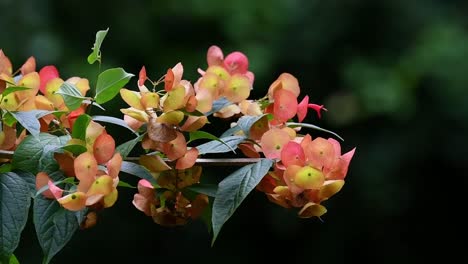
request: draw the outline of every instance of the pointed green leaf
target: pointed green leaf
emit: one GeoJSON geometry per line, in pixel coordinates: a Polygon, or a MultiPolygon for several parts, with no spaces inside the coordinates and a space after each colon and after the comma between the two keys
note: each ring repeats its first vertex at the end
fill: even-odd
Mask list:
{"type": "Polygon", "coordinates": [[[198,151],[199,149],[199,154],[201,155],[209,153],[223,153],[231,151],[234,149],[236,149],[238,144],[245,140],[245,136],[231,136],[227,137],[221,138],[222,142],[215,140],[206,143],[201,145],[197,146],[198,151]]]}
{"type": "Polygon", "coordinates": [[[9,260],[9,264],[19,264],[19,262],[15,255],[13,254],[12,254],[9,260]]]}
{"type": "Polygon", "coordinates": [[[237,132],[242,130],[246,136],[247,137],[249,137],[250,131],[251,126],[265,115],[261,115],[259,116],[243,116],[239,118],[236,125],[229,129],[224,132],[221,136],[221,138],[233,135],[237,132]]]}
{"type": "Polygon", "coordinates": [[[250,128],[251,128],[253,124],[265,116],[266,115],[261,115],[259,116],[243,116],[238,120],[237,125],[244,133],[248,138],[250,133],[250,128]]]}
{"type": "Polygon", "coordinates": [[[40,133],[40,123],[37,117],[36,116],[37,113],[34,111],[29,111],[25,112],[20,111],[16,112],[10,112],[10,113],[18,122],[19,123],[35,137],[40,133]]]}
{"type": "Polygon", "coordinates": [[[87,150],[86,146],[75,144],[73,145],[67,145],[60,148],[61,149],[68,151],[72,153],[76,156],[77,156],[87,151],[87,150]]]}
{"type": "Polygon", "coordinates": [[[95,42],[92,49],[93,50],[91,54],[88,56],[87,60],[89,64],[93,64],[97,61],[101,61],[101,53],[100,49],[103,41],[108,32],[109,28],[105,29],[107,30],[101,30],[96,33],[96,37],[95,42]]]}
{"type": "Polygon", "coordinates": [[[121,126],[128,129],[129,130],[135,134],[137,133],[130,127],[127,124],[124,120],[117,118],[109,116],[94,116],[92,117],[93,121],[104,122],[113,124],[121,126]]]}
{"type": "Polygon", "coordinates": [[[120,153],[122,157],[122,158],[126,158],[137,144],[139,143],[144,136],[144,134],[133,139],[123,143],[120,145],[116,147],[116,151],[120,153]]]}
{"type": "Polygon", "coordinates": [[[43,264],[49,263],[53,256],[55,256],[69,241],[79,226],[74,212],[65,209],[55,200],[50,200],[38,195],[34,200],[33,219],[38,239],[44,254],[43,264]]]}
{"type": "Polygon", "coordinates": [[[45,133],[42,133],[35,137],[28,136],[23,140],[14,152],[12,162],[13,169],[28,171],[35,175],[40,171],[50,173],[58,170],[58,166],[53,156],[53,152],[58,148],[62,147],[67,142],[63,142],[70,137],[59,137],[45,133]]]}
{"type": "Polygon", "coordinates": [[[121,68],[113,68],[105,71],[99,74],[96,87],[96,92],[95,101],[99,104],[105,103],[113,98],[118,94],[120,89],[123,88],[134,75],[126,72],[121,68]]]}
{"type": "Polygon", "coordinates": [[[79,116],[78,116],[73,125],[72,134],[72,138],[79,139],[85,141],[86,139],[86,130],[92,118],[88,115],[87,114],[83,114],[79,116]]]}
{"type": "Polygon", "coordinates": [[[228,100],[224,97],[223,97],[214,101],[212,106],[212,110],[205,114],[208,116],[216,112],[229,105],[234,104],[228,100]]]}
{"type": "Polygon", "coordinates": [[[11,86],[9,87],[8,87],[1,93],[3,96],[4,97],[13,92],[27,90],[32,89],[28,87],[16,86],[11,86]]]}
{"type": "Polygon", "coordinates": [[[126,173],[136,176],[142,179],[145,179],[154,184],[156,184],[156,181],[151,174],[144,166],[130,162],[126,161],[123,161],[121,167],[120,171],[126,173]]]}
{"type": "Polygon", "coordinates": [[[17,121],[13,115],[12,116],[11,112],[7,111],[2,118],[3,123],[8,126],[12,127],[17,121]]]}
{"type": "Polygon", "coordinates": [[[133,188],[137,188],[137,187],[130,184],[121,180],[119,180],[118,185],[120,187],[133,188]]]}
{"type": "Polygon", "coordinates": [[[195,140],[200,139],[204,139],[219,140],[219,138],[207,132],[203,131],[193,131],[189,132],[189,140],[187,143],[187,144],[195,140]]]}
{"type": "Polygon", "coordinates": [[[1,165],[0,166],[0,173],[10,172],[12,169],[11,163],[5,163],[1,165]]]}
{"type": "Polygon", "coordinates": [[[17,247],[20,240],[21,233],[24,228],[27,221],[31,198],[29,188],[26,182],[18,175],[12,172],[0,173],[0,256],[10,256],[17,247]]]}
{"type": "Polygon", "coordinates": [[[232,216],[234,212],[250,192],[257,186],[260,181],[267,173],[273,164],[272,160],[266,159],[261,159],[259,162],[245,166],[234,172],[220,182],[213,205],[212,219],[213,233],[212,245],[214,243],[224,223],[232,216]]]}
{"type": "Polygon", "coordinates": [[[82,104],[83,100],[87,99],[88,98],[82,96],[81,92],[79,91],[75,85],[65,82],[64,82],[56,93],[61,94],[63,98],[66,105],[70,111],[76,110],[82,104]]]}

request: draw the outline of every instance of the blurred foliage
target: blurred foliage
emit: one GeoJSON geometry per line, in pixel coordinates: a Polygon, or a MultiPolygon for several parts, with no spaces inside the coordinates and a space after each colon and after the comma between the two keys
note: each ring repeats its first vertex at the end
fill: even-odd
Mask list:
{"type": "MultiPolygon", "coordinates": [[[[118,1],[0,0],[0,46],[18,67],[28,56],[35,55],[39,65],[56,64],[64,76],[96,76],[98,69],[85,63],[96,31],[110,26],[110,32],[103,46],[104,67],[123,65],[128,72],[137,73],[142,64],[146,65],[150,76],[159,76],[179,61],[183,62],[187,79],[196,80],[196,68],[205,66],[206,49],[213,44],[219,45],[226,52],[241,50],[248,55],[256,79],[253,97],[262,96],[272,81],[282,72],[290,72],[299,79],[302,89],[315,103],[324,103],[329,110],[321,121],[311,116],[306,121],[335,130],[346,139],[344,150],[358,146],[343,192],[326,206],[330,208],[323,222],[297,219],[292,213],[270,204],[258,193],[249,197],[238,213],[227,224],[214,248],[209,249],[209,238],[201,223],[194,223],[185,228],[168,230],[154,225],[130,206],[131,193],[123,194],[116,208],[105,213],[96,229],[84,231],[58,256],[57,263],[91,262],[88,255],[80,253],[84,248],[100,247],[121,261],[161,262],[178,258],[194,261],[233,263],[256,261],[271,257],[275,260],[333,262],[369,261],[374,263],[415,262],[436,254],[437,244],[432,239],[435,233],[442,231],[441,223],[434,225],[428,219],[441,214],[434,212],[445,207],[444,198],[428,196],[441,188],[442,177],[464,176],[468,168],[466,160],[468,121],[468,2],[461,0],[393,0],[383,1],[361,0],[257,0],[222,1],[212,0],[172,1],[145,1],[123,0],[118,1]],[[270,252],[261,251],[259,245],[266,245],[270,252]],[[413,245],[422,245],[425,251],[418,251],[413,245]]],[[[31,246],[35,239],[30,228],[16,255],[27,263],[34,263],[34,254],[38,249],[31,246]]],[[[106,106],[118,116],[118,106],[106,106]]],[[[452,199],[462,199],[457,192],[452,199]]]]}

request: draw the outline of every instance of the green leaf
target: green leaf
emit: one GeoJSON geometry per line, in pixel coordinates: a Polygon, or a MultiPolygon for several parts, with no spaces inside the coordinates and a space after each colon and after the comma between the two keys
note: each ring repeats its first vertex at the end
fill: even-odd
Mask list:
{"type": "Polygon", "coordinates": [[[285,124],[287,125],[285,126],[298,127],[304,127],[313,129],[324,132],[329,133],[335,136],[341,140],[344,141],[344,139],[334,132],[329,130],[327,130],[318,126],[310,124],[305,123],[301,123],[289,122],[285,124]]]}
{"type": "Polygon", "coordinates": [[[28,219],[28,213],[31,199],[29,187],[25,181],[18,175],[12,172],[0,173],[0,256],[10,256],[15,250],[19,243],[22,230],[23,230],[28,219]]]}
{"type": "Polygon", "coordinates": [[[35,175],[29,172],[25,171],[17,170],[12,171],[17,174],[19,176],[26,182],[29,189],[30,195],[31,199],[32,198],[35,196],[36,192],[36,179],[35,175]]]}
{"type": "Polygon", "coordinates": [[[79,139],[83,141],[87,140],[86,139],[86,130],[88,126],[90,121],[91,121],[91,117],[90,116],[86,114],[83,114],[79,116],[78,117],[73,125],[72,134],[72,138],[79,139]]]}
{"type": "Polygon", "coordinates": [[[139,143],[144,136],[144,134],[141,135],[133,139],[123,143],[120,145],[116,147],[116,151],[120,153],[122,157],[122,158],[126,158],[137,144],[139,143]]]}
{"type": "Polygon", "coordinates": [[[25,112],[20,111],[16,112],[9,112],[19,123],[35,137],[39,135],[40,131],[40,123],[37,117],[37,112],[35,111],[29,111],[25,112]]]}
{"type": "Polygon", "coordinates": [[[197,184],[193,185],[186,188],[197,193],[205,194],[211,197],[216,197],[216,194],[218,189],[218,185],[212,184],[197,184]]]}
{"type": "Polygon", "coordinates": [[[224,142],[217,137],[207,132],[203,131],[193,131],[189,132],[189,140],[187,143],[187,144],[195,140],[200,139],[209,139],[218,141],[224,143],[224,142]]]}
{"type": "Polygon", "coordinates": [[[91,54],[88,56],[87,60],[89,64],[93,64],[97,61],[101,61],[101,53],[100,49],[103,41],[108,32],[109,28],[105,29],[107,30],[101,30],[96,33],[96,39],[94,45],[92,49],[93,50],[91,54]]]}
{"type": "Polygon", "coordinates": [[[57,254],[69,241],[79,226],[74,212],[65,209],[55,200],[50,200],[38,195],[34,200],[33,219],[38,239],[44,254],[43,264],[49,263],[53,256],[57,254]]]}
{"type": "Polygon", "coordinates": [[[1,93],[3,97],[4,97],[10,94],[11,93],[18,91],[28,90],[32,88],[27,87],[17,86],[11,86],[9,87],[8,87],[1,93]]]}
{"type": "Polygon", "coordinates": [[[212,245],[214,243],[224,223],[232,216],[234,212],[246,197],[258,184],[267,173],[274,162],[268,159],[261,159],[259,162],[245,166],[234,172],[220,182],[213,205],[212,219],[213,233],[212,245]]]}
{"type": "MultiPolygon", "coordinates": [[[[212,234],[212,220],[211,222],[212,216],[212,207],[210,206],[206,206],[203,212],[202,211],[201,219],[206,226],[209,234],[212,234]]],[[[209,204],[213,204],[213,198],[209,198],[209,204]]]]}
{"type": "Polygon", "coordinates": [[[197,146],[198,151],[199,149],[199,154],[201,155],[209,153],[223,153],[231,151],[231,150],[236,149],[238,144],[245,140],[245,136],[231,136],[222,138],[220,139],[225,142],[223,142],[223,143],[216,140],[208,142],[204,144],[197,146]]]}
{"type": "Polygon", "coordinates": [[[259,116],[243,116],[238,120],[237,125],[244,133],[248,138],[250,133],[250,128],[251,128],[253,124],[265,116],[266,115],[261,115],[259,116]]]}
{"type": "Polygon", "coordinates": [[[12,169],[11,163],[5,163],[1,165],[0,168],[0,173],[10,172],[12,169]]]}
{"type": "Polygon", "coordinates": [[[13,254],[12,254],[9,260],[9,264],[19,264],[19,262],[15,255],[13,254]]]}
{"type": "Polygon", "coordinates": [[[3,123],[8,126],[12,127],[17,121],[13,115],[9,112],[10,111],[6,112],[2,118],[3,123]]]}
{"type": "Polygon", "coordinates": [[[241,128],[237,125],[234,126],[225,131],[220,137],[222,138],[226,137],[233,136],[236,132],[241,131],[241,128]]]}
{"type": "Polygon", "coordinates": [[[134,188],[138,188],[135,186],[133,186],[130,184],[121,180],[119,180],[118,185],[119,187],[134,188]]]}
{"type": "MultiPolygon", "coordinates": [[[[11,126],[17,121],[20,126],[28,130],[33,136],[37,136],[40,132],[40,124],[38,119],[46,115],[57,112],[58,111],[36,110],[29,111],[11,111],[7,112],[3,119],[6,125],[11,126]]],[[[17,126],[17,130],[19,130],[18,128],[17,126]]]]}
{"type": "Polygon", "coordinates": [[[76,210],[75,215],[78,225],[82,225],[81,224],[84,220],[88,212],[88,208],[84,208],[83,210],[77,211],[76,210]]]}
{"type": "Polygon", "coordinates": [[[197,110],[195,110],[191,112],[189,112],[184,109],[180,109],[177,111],[180,111],[184,113],[184,115],[189,116],[204,116],[205,114],[197,110]]]}
{"type": "Polygon", "coordinates": [[[87,151],[87,148],[85,146],[76,144],[77,145],[67,145],[60,148],[61,149],[68,151],[72,153],[76,156],[77,156],[87,151]]]}
{"type": "Polygon", "coordinates": [[[113,124],[118,125],[122,127],[126,128],[135,134],[137,134],[136,130],[135,132],[131,127],[130,128],[124,120],[117,118],[109,116],[101,116],[97,115],[99,116],[94,116],[92,117],[93,121],[104,122],[113,124]]]}
{"type": "Polygon", "coordinates": [[[208,116],[216,112],[217,112],[223,108],[229,105],[234,104],[228,100],[224,97],[222,97],[214,101],[212,106],[212,110],[206,113],[207,117],[208,116]]]}
{"type": "Polygon", "coordinates": [[[76,110],[82,104],[83,100],[87,99],[88,98],[82,96],[81,92],[77,89],[75,85],[65,82],[64,82],[56,93],[61,94],[63,98],[66,105],[70,111],[76,110]]]}
{"type": "Polygon", "coordinates": [[[259,116],[243,116],[239,118],[236,125],[225,131],[221,136],[221,138],[233,135],[237,132],[239,131],[243,131],[244,135],[246,135],[247,138],[250,137],[250,129],[253,124],[265,116],[266,115],[261,115],[259,116]]]}
{"type": "Polygon", "coordinates": [[[118,94],[120,89],[124,87],[128,82],[130,78],[135,75],[125,72],[122,68],[113,68],[105,71],[99,74],[96,87],[96,92],[95,101],[99,104],[105,103],[113,98],[118,94]]]}
{"type": "Polygon", "coordinates": [[[143,166],[142,165],[126,161],[123,161],[122,164],[120,171],[123,172],[136,176],[142,179],[145,179],[154,184],[156,184],[156,181],[148,170],[143,166]]]}
{"type": "Polygon", "coordinates": [[[30,172],[35,175],[40,171],[43,171],[49,173],[56,171],[59,167],[53,156],[53,152],[58,148],[62,147],[65,143],[63,141],[70,137],[59,137],[45,133],[42,133],[35,137],[28,136],[22,141],[13,154],[12,164],[13,168],[30,172]]]}

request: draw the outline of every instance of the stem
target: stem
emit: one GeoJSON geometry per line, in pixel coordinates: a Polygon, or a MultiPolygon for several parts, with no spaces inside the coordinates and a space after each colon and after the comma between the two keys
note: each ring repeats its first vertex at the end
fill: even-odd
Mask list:
{"type": "Polygon", "coordinates": [[[288,122],[287,121],[286,126],[296,126],[309,128],[325,132],[329,133],[335,136],[341,140],[344,141],[344,139],[334,132],[325,129],[311,124],[301,123],[292,122],[288,122]]]}

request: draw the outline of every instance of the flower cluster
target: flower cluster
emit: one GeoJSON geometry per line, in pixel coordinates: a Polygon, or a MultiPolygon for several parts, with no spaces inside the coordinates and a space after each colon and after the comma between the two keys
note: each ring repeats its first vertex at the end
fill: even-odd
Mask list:
{"type": "MultiPolygon", "coordinates": [[[[321,203],[340,191],[344,183],[350,161],[354,154],[354,149],[341,156],[341,148],[339,142],[332,138],[326,139],[319,137],[312,140],[310,134],[303,137],[285,140],[286,144],[278,145],[280,158],[281,161],[276,163],[274,171],[270,172],[262,181],[258,189],[266,193],[269,200],[286,208],[297,207],[302,208],[299,212],[300,217],[305,218],[322,215],[326,212],[326,208],[321,203]]],[[[268,145],[269,138],[264,138],[263,142],[267,142],[264,146],[268,145]]],[[[272,133],[282,133],[278,130],[272,133]]],[[[267,147],[265,150],[270,151],[267,147]]]]}
{"type": "Polygon", "coordinates": [[[58,92],[59,88],[65,83],[75,86],[79,92],[81,96],[85,96],[90,87],[87,79],[78,77],[71,77],[65,81],[59,77],[59,72],[55,66],[45,66],[38,73],[36,70],[36,62],[34,57],[30,57],[17,71],[13,72],[13,68],[11,62],[7,56],[0,49],[0,105],[2,124],[2,128],[0,132],[0,150],[14,150],[19,143],[26,137],[26,130],[21,131],[17,137],[16,121],[12,113],[37,111],[37,116],[40,123],[40,132],[49,132],[58,129],[66,129],[71,127],[70,124],[78,115],[84,113],[84,106],[74,111],[70,111],[66,105],[62,96],[58,92]]]}
{"type": "MultiPolygon", "coordinates": [[[[58,250],[50,250],[48,239],[63,241],[57,248],[63,247],[68,240],[61,239],[63,229],[56,225],[66,225],[72,233],[79,226],[88,227],[93,225],[100,210],[114,205],[118,197],[117,187],[136,188],[138,192],[134,194],[133,205],[162,226],[180,226],[199,218],[212,220],[208,225],[215,239],[223,225],[253,188],[265,193],[270,201],[286,208],[298,208],[300,218],[320,217],[327,211],[322,203],[341,190],[355,149],[342,154],[340,142],[332,138],[313,137],[303,131],[308,128],[334,133],[311,124],[302,123],[311,108],[319,119],[325,109],[323,105],[310,103],[308,95],[299,100],[301,92],[298,80],[291,73],[283,73],[271,84],[265,96],[259,99],[249,98],[254,85],[254,75],[249,69],[249,61],[244,53],[236,51],[225,56],[219,47],[211,46],[206,54],[207,69],[198,69],[200,77],[193,83],[183,78],[184,69],[182,63],[178,63],[155,81],[148,76],[144,65],[140,71],[135,89],[125,87],[133,75],[120,68],[112,68],[100,72],[94,85],[85,78],[75,77],[63,80],[55,66],[46,66],[36,72],[36,60],[32,56],[15,72],[8,57],[0,49],[0,192],[6,187],[0,209],[15,222],[15,232],[9,232],[0,238],[5,241],[19,240],[19,235],[27,219],[30,197],[29,183],[35,182],[37,192],[32,202],[40,204],[34,208],[36,230],[48,262],[58,250]],[[199,157],[208,154],[228,153],[237,149],[246,157],[248,162],[216,184],[205,183],[199,157]],[[110,101],[119,94],[129,107],[121,109],[122,117],[91,116],[92,109],[110,101]],[[101,121],[120,126],[131,131],[134,138],[118,145],[101,121]],[[201,130],[210,122],[212,116],[222,121],[229,120],[232,126],[225,131],[215,131],[216,135],[201,130]],[[137,177],[136,181],[123,182],[119,176],[120,171],[137,177]],[[139,143],[143,150],[134,157],[128,157],[139,143]],[[193,144],[199,140],[206,140],[201,144],[193,144]]],[[[88,57],[88,63],[101,62],[100,46],[108,30],[97,32],[93,51],[88,57]]],[[[3,255],[9,257],[13,251],[0,244],[0,263],[3,255]]],[[[236,163],[236,158],[229,158],[225,163],[236,163]]]]}
{"type": "Polygon", "coordinates": [[[69,194],[63,196],[64,190],[56,186],[49,176],[46,172],[39,172],[36,176],[36,188],[39,190],[46,185],[50,188],[42,194],[51,199],[55,199],[65,208],[72,211],[79,211],[87,207],[92,207],[97,209],[111,207],[116,201],[118,196],[118,192],[116,188],[119,182],[118,176],[122,162],[122,158],[119,152],[114,154],[115,148],[115,141],[106,131],[104,127],[94,121],[90,121],[85,133],[85,140],[73,138],[68,141],[62,153],[56,152],[54,157],[59,165],[61,170],[66,177],[73,177],[80,181],[77,185],[72,185],[66,192],[69,194]],[[80,154],[75,156],[71,151],[67,151],[67,147],[76,148],[82,147],[85,151],[80,154]]]}

